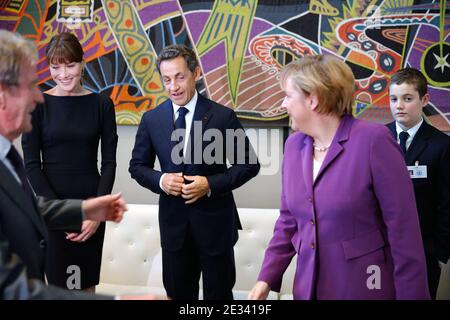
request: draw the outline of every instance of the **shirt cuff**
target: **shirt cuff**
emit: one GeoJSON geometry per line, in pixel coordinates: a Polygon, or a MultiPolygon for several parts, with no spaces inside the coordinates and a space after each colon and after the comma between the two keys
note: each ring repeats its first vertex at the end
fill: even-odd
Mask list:
{"type": "Polygon", "coordinates": [[[80,210],[81,208],[82,220],[83,221],[87,220],[87,217],[85,211],[84,212],[83,207],[82,204],[80,210]]]}
{"type": "Polygon", "coordinates": [[[160,178],[159,182],[159,186],[161,190],[162,190],[168,195],[169,195],[163,187],[162,183],[164,176],[168,173],[163,173],[160,178]]]}

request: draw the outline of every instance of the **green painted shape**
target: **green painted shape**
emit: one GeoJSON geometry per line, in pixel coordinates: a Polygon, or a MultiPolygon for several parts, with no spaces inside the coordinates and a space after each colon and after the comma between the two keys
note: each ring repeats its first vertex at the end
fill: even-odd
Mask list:
{"type": "MultiPolygon", "coordinates": [[[[36,1],[27,1],[26,7],[24,13],[32,16],[35,23],[34,25],[28,16],[23,15],[16,29],[17,32],[24,35],[29,35],[38,36],[39,29],[37,31],[35,28],[35,24],[38,28],[40,27],[43,22],[39,13],[42,12],[42,13],[46,12],[46,8],[47,2],[46,0],[40,0],[36,1]]],[[[42,19],[46,19],[43,16],[42,19]]]]}

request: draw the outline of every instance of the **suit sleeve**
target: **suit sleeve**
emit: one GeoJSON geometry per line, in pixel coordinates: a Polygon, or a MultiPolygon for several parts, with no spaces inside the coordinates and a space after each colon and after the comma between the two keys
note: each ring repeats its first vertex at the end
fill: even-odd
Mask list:
{"type": "MultiPolygon", "coordinates": [[[[281,199],[280,214],[275,224],[273,235],[269,243],[265,253],[261,269],[257,280],[266,282],[273,291],[279,292],[281,288],[283,274],[288,267],[292,259],[296,252],[294,247],[292,244],[292,240],[298,231],[296,222],[287,206],[284,184],[282,183],[283,188],[282,189],[281,199]]],[[[284,168],[285,158],[283,160],[282,176],[284,181],[284,176],[289,173],[285,172],[284,168]]]]}
{"type": "Polygon", "coordinates": [[[0,300],[73,300],[113,299],[110,297],[90,294],[80,291],[70,291],[52,286],[48,286],[40,280],[28,278],[25,265],[18,256],[10,251],[8,241],[0,231],[0,300]]]}
{"type": "Polygon", "coordinates": [[[24,133],[22,136],[22,146],[24,158],[24,161],[28,177],[35,192],[39,195],[44,196],[50,199],[58,199],[56,193],[42,169],[41,155],[42,147],[42,128],[41,111],[42,105],[39,105],[34,111],[32,115],[32,131],[28,133],[24,133]]]}
{"type": "Polygon", "coordinates": [[[97,191],[98,196],[110,194],[113,188],[116,171],[116,154],[118,139],[114,106],[111,99],[107,98],[105,102],[100,106],[102,109],[101,138],[101,167],[100,178],[97,191]]]}
{"type": "Polygon", "coordinates": [[[132,178],[136,180],[139,184],[155,193],[160,194],[164,191],[159,187],[159,182],[163,172],[154,169],[156,154],[152,141],[147,128],[147,124],[149,115],[147,112],[143,117],[140,124],[136,135],[135,144],[132,153],[132,157],[130,161],[129,171],[132,178]]]}
{"type": "Polygon", "coordinates": [[[437,232],[436,237],[438,244],[436,247],[437,251],[437,256],[439,260],[445,263],[449,260],[450,256],[450,139],[446,139],[447,143],[445,147],[440,160],[439,177],[439,182],[438,191],[439,197],[437,223],[437,232]]]}
{"type": "Polygon", "coordinates": [[[38,206],[41,214],[43,216],[46,226],[50,230],[55,230],[79,232],[81,231],[82,217],[81,204],[83,200],[50,200],[43,197],[37,197],[38,206]]]}
{"type": "Polygon", "coordinates": [[[235,113],[236,112],[229,111],[228,113],[229,117],[227,121],[225,140],[225,153],[227,158],[231,165],[225,172],[207,176],[208,181],[212,195],[227,193],[239,187],[257,175],[260,169],[260,165],[255,152],[246,134],[235,113]],[[230,132],[234,132],[234,138],[230,140],[228,133],[230,132]]]}
{"type": "Polygon", "coordinates": [[[406,169],[402,155],[398,146],[388,129],[384,127],[374,130],[370,144],[370,162],[374,193],[378,200],[382,214],[382,218],[386,226],[388,241],[394,265],[393,275],[396,294],[396,299],[429,299],[425,258],[421,235],[412,182],[406,169]]]}

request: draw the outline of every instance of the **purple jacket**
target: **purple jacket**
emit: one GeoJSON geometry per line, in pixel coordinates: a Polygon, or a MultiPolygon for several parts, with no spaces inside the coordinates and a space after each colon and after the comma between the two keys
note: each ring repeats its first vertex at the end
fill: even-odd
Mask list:
{"type": "Polygon", "coordinates": [[[267,249],[258,280],[266,281],[274,292],[280,290],[283,274],[294,255],[298,255],[293,291],[294,299],[429,299],[425,260],[412,184],[399,148],[388,129],[383,126],[354,119],[346,115],[342,120],[314,184],[312,174],[312,138],[302,133],[295,133],[288,138],[285,147],[280,215],[275,225],[274,233],[267,249]]]}

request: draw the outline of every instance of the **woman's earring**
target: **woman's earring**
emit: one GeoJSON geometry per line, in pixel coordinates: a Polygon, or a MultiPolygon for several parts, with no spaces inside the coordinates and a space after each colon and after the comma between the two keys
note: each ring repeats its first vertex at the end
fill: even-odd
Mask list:
{"type": "Polygon", "coordinates": [[[81,71],[80,80],[80,85],[83,85],[83,78],[85,73],[84,70],[85,72],[84,66],[81,71]]]}

